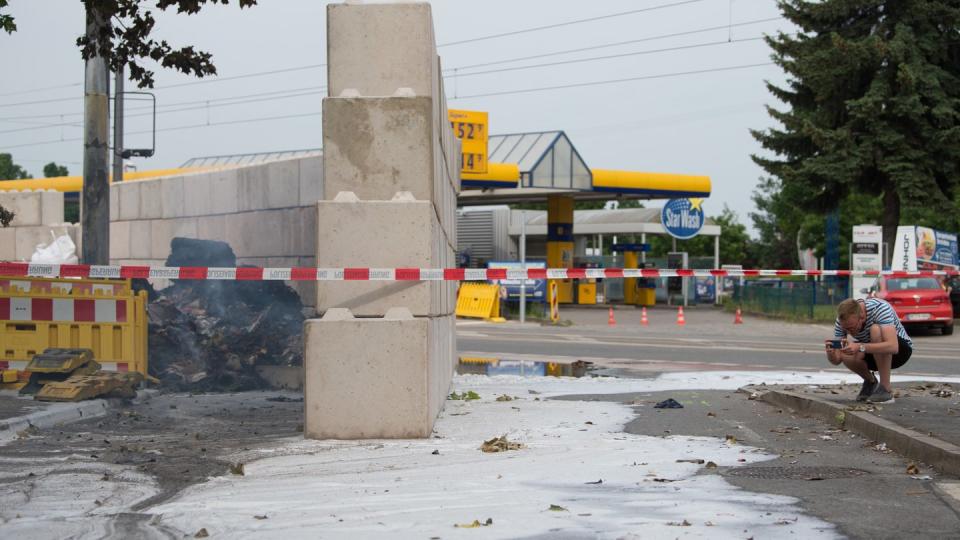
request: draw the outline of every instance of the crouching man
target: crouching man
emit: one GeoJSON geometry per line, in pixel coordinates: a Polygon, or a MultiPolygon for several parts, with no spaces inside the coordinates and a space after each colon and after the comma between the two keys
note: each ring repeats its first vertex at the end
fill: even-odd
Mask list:
{"type": "Polygon", "coordinates": [[[891,371],[905,364],[913,353],[913,344],[890,304],[881,299],[868,298],[864,300],[846,299],[838,305],[834,332],[835,340],[827,340],[826,353],[828,360],[834,365],[842,364],[865,380],[856,400],[877,403],[892,402],[891,371]],[[839,348],[835,347],[836,340],[842,340],[839,348]],[[874,372],[879,372],[879,379],[874,372]]]}

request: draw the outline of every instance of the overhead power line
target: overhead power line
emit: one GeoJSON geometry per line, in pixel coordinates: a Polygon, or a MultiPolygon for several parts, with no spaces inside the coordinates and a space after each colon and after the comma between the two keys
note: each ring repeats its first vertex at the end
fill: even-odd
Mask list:
{"type": "Polygon", "coordinates": [[[529,93],[543,91],[585,87],[655,79],[667,78],[716,72],[729,71],[774,65],[773,61],[763,63],[751,64],[678,72],[644,76],[577,83],[512,90],[492,92],[461,96],[453,98],[448,98],[448,101],[484,97],[529,93]]]}
{"type": "Polygon", "coordinates": [[[586,18],[579,19],[552,24],[522,29],[461,40],[439,44],[438,47],[445,47],[477,42],[544,30],[557,28],[602,20],[640,13],[676,7],[684,5],[702,2],[706,0],[686,0],[677,2],[621,12],[586,18]]]}
{"type": "Polygon", "coordinates": [[[472,72],[455,74],[454,77],[461,78],[472,76],[506,72],[553,66],[564,65],[635,56],[652,54],[673,51],[684,50],[736,43],[754,41],[764,39],[761,37],[756,37],[731,40],[725,40],[658,49],[639,51],[617,54],[559,61],[546,63],[519,66],[472,72]]]}
{"type": "Polygon", "coordinates": [[[557,51],[480,63],[444,69],[444,71],[462,70],[514,62],[595,50],[664,39],[721,30],[726,30],[731,27],[739,27],[775,21],[783,18],[778,16],[769,18],[752,20],[734,24],[708,27],[693,30],[670,33],[629,40],[597,45],[557,51]]]}
{"type": "MultiPolygon", "coordinates": [[[[764,63],[749,64],[663,74],[578,83],[494,92],[463,96],[449,100],[466,99],[480,97],[497,96],[593,86],[693,75],[717,72],[732,71],[774,65],[773,61],[764,63]]],[[[319,111],[314,112],[283,115],[195,124],[156,129],[159,132],[200,128],[210,126],[231,125],[264,121],[297,118],[305,116],[314,116],[323,114],[319,111]]],[[[79,137],[0,146],[0,150],[35,146],[65,142],[75,142],[83,139],[79,137]]],[[[149,133],[153,130],[142,130],[128,133],[132,134],[140,134],[149,133]]]]}

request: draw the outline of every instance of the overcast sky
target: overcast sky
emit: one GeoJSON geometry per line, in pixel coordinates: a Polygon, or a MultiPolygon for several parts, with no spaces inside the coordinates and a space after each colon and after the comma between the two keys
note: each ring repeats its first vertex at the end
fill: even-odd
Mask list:
{"type": "MultiPolygon", "coordinates": [[[[763,82],[783,83],[784,73],[773,64],[761,35],[791,30],[772,0],[487,0],[483,2],[439,0],[431,2],[450,107],[489,111],[491,134],[563,129],[590,167],[710,175],[714,192],[704,205],[709,216],[728,204],[749,227],[750,197],[762,172],[749,158],[759,147],[747,130],[773,125],[763,106],[774,103],[763,82]],[[453,42],[518,31],[523,32],[459,44],[453,42]],[[559,65],[504,70],[546,63],[559,65]],[[532,60],[502,61],[540,55],[532,60]],[[473,71],[499,71],[469,76],[473,71]],[[580,84],[574,88],[543,88],[580,84]]],[[[321,99],[325,94],[325,2],[313,0],[262,0],[252,10],[210,5],[198,16],[159,15],[155,35],[177,46],[192,44],[213,54],[221,79],[199,80],[157,68],[157,151],[153,158],[130,161],[140,170],[178,166],[192,157],[321,147],[321,99]],[[236,76],[293,68],[285,73],[229,79],[236,76]]],[[[54,160],[78,175],[82,162],[81,132],[83,63],[74,42],[84,26],[83,4],[78,0],[11,0],[9,10],[16,18],[18,33],[0,35],[0,149],[40,178],[43,164],[54,160]]],[[[138,104],[128,100],[127,133],[149,130],[150,123],[138,104]]],[[[127,147],[149,146],[149,135],[128,134],[127,147]]]]}

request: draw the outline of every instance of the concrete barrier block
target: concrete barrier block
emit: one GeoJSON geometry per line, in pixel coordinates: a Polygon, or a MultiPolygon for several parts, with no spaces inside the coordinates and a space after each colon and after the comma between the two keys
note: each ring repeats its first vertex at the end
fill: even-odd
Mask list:
{"type": "Polygon", "coordinates": [[[129,227],[128,231],[129,237],[129,257],[137,259],[148,259],[153,256],[152,245],[153,222],[149,220],[128,221],[129,227]]]}
{"type": "Polygon", "coordinates": [[[184,216],[198,217],[213,214],[212,210],[213,202],[216,198],[216,194],[212,191],[212,174],[209,173],[205,174],[200,174],[190,175],[183,178],[184,194],[184,216]]]}
{"type": "Polygon", "coordinates": [[[48,190],[40,193],[41,201],[41,224],[49,225],[63,223],[64,221],[64,193],[53,190],[48,190]]]}
{"type": "Polygon", "coordinates": [[[0,192],[0,205],[16,215],[10,224],[11,227],[30,226],[42,225],[41,192],[28,191],[16,191],[0,192]]]}
{"type": "Polygon", "coordinates": [[[36,225],[22,226],[14,228],[16,234],[15,243],[15,259],[19,261],[29,261],[35,251],[37,246],[42,244],[46,245],[53,241],[54,237],[51,233],[53,230],[50,226],[36,225]]]}
{"type": "MultiPolygon", "coordinates": [[[[163,219],[157,220],[150,220],[150,224],[151,234],[149,243],[151,256],[148,258],[165,260],[171,254],[172,226],[172,220],[163,219]]],[[[131,242],[143,241],[131,236],[131,242]]]]}
{"type": "MultiPolygon", "coordinates": [[[[346,202],[342,201],[321,201],[317,207],[317,266],[328,268],[359,267],[380,268],[434,268],[438,263],[435,246],[441,233],[432,204],[427,201],[366,201],[346,202]]],[[[434,289],[439,287],[439,281],[319,281],[317,285],[317,310],[322,313],[331,308],[349,308],[356,316],[382,316],[390,307],[403,306],[408,308],[417,316],[441,314],[434,289]]]]}
{"type": "Polygon", "coordinates": [[[284,212],[263,210],[255,212],[243,212],[226,216],[226,240],[231,246],[238,257],[264,257],[294,255],[291,245],[295,243],[291,238],[296,238],[297,232],[293,230],[284,230],[285,226],[290,227],[290,219],[285,220],[284,212]]]}
{"type": "MultiPolygon", "coordinates": [[[[109,188],[109,219],[116,222],[119,218],[119,192],[117,184],[111,184],[109,188]]],[[[80,198],[82,207],[82,195],[81,193],[80,198]]]]}
{"type": "Polygon", "coordinates": [[[16,253],[16,228],[10,227],[0,227],[0,261],[13,261],[17,260],[16,253]]]}
{"type": "Polygon", "coordinates": [[[144,180],[138,182],[140,186],[139,192],[140,196],[140,219],[161,219],[163,216],[163,198],[162,196],[164,180],[144,180]]]}
{"type": "Polygon", "coordinates": [[[317,202],[323,198],[323,156],[306,157],[299,160],[300,171],[299,196],[299,205],[302,207],[313,207],[317,202]]]}
{"type": "Polygon", "coordinates": [[[268,191],[269,187],[266,169],[264,165],[258,165],[237,169],[238,179],[238,212],[261,210],[268,208],[268,191]]]}
{"type": "Polygon", "coordinates": [[[128,181],[120,184],[118,193],[119,199],[119,207],[118,212],[119,220],[135,220],[140,219],[140,184],[136,181],[128,181]]]}
{"type": "Polygon", "coordinates": [[[162,214],[165,219],[177,218],[185,216],[185,202],[184,181],[184,177],[169,177],[162,180],[161,196],[162,200],[162,214]]]}
{"type": "Polygon", "coordinates": [[[237,169],[229,169],[210,173],[211,192],[212,198],[210,202],[210,214],[224,214],[237,213],[239,206],[239,177],[237,169]]]}
{"type": "Polygon", "coordinates": [[[190,238],[194,239],[198,238],[198,218],[192,217],[186,217],[170,220],[170,230],[171,238],[177,237],[190,238]]]}
{"type": "Polygon", "coordinates": [[[197,233],[199,239],[226,241],[226,215],[212,215],[197,218],[197,233]]]}
{"type": "Polygon", "coordinates": [[[338,96],[346,89],[356,89],[362,96],[391,96],[400,87],[409,87],[419,96],[434,96],[436,81],[441,76],[437,70],[435,41],[430,4],[423,3],[382,4],[331,4],[327,6],[327,78],[329,96],[338,96]]]}
{"type": "Polygon", "coordinates": [[[362,200],[389,200],[397,191],[409,191],[419,200],[434,201],[433,173],[434,161],[432,140],[431,103],[429,98],[325,98],[323,103],[324,187],[325,198],[331,199],[342,191],[352,191],[362,200]]]}
{"type": "Polygon", "coordinates": [[[441,357],[438,334],[450,326],[441,321],[413,317],[407,309],[394,308],[382,318],[356,318],[346,309],[329,310],[322,319],[310,319],[305,322],[305,437],[315,439],[421,438],[430,436],[436,416],[443,404],[450,381],[447,359],[441,357]],[[390,399],[371,399],[371,396],[390,396],[390,399]]]}
{"type": "Polygon", "coordinates": [[[298,159],[291,159],[264,164],[266,173],[267,191],[266,190],[267,199],[266,208],[274,209],[298,207],[300,198],[300,164],[298,159]]]}
{"type": "MultiPolygon", "coordinates": [[[[110,259],[122,259],[130,257],[131,234],[131,222],[123,221],[110,222],[110,246],[109,255],[110,259]]],[[[151,246],[147,243],[147,250],[151,246]]]]}
{"type": "Polygon", "coordinates": [[[298,243],[296,247],[297,256],[315,258],[316,254],[318,229],[317,226],[317,200],[312,205],[298,209],[299,218],[298,229],[290,232],[292,234],[298,236],[298,243]]]}

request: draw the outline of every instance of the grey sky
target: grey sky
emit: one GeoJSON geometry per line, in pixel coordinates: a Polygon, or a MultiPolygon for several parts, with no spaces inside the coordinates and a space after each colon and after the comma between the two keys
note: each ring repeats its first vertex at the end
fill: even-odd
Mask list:
{"type": "MultiPolygon", "coordinates": [[[[646,38],[778,17],[774,0],[608,0],[598,1],[546,0],[489,0],[482,2],[439,0],[432,2],[438,44],[671,4],[676,6],[439,48],[445,69],[458,68],[446,80],[449,107],[489,111],[492,133],[564,129],[590,167],[710,175],[714,192],[704,206],[709,216],[728,204],[748,226],[752,192],[761,173],[748,156],[760,149],[747,130],[772,125],[763,107],[772,101],[763,80],[784,81],[782,70],[772,65],[532,92],[479,97],[473,95],[623,79],[769,63],[770,50],[758,37],[791,27],[782,19],[586,51],[469,69],[464,66],[646,38]],[[614,55],[621,57],[471,76],[467,73],[614,55]]],[[[156,156],[130,161],[140,170],[178,166],[189,157],[321,147],[320,115],[326,68],[318,67],[265,76],[171,87],[198,80],[158,68],[156,92],[159,110],[194,109],[159,114],[156,156]],[[306,95],[229,105],[225,98],[270,92],[270,99],[297,93],[306,95]],[[251,122],[241,121],[276,116],[288,118],[251,122]]],[[[42,165],[52,160],[67,165],[73,174],[81,170],[82,142],[35,143],[80,138],[83,65],[74,42],[83,26],[83,8],[80,0],[11,0],[10,7],[20,29],[13,36],[0,35],[0,62],[4,82],[0,91],[0,152],[9,152],[35,176],[42,176],[42,165]],[[20,131],[41,123],[74,125],[20,131]],[[35,105],[12,105],[26,101],[68,99],[35,105]]],[[[234,5],[209,7],[198,16],[159,15],[156,34],[176,46],[191,44],[213,53],[221,78],[325,63],[325,2],[306,0],[260,0],[260,6],[242,11],[234,5]]],[[[127,118],[128,133],[148,129],[144,116],[127,118]]],[[[145,135],[128,135],[128,147],[149,144],[145,135]]]]}

